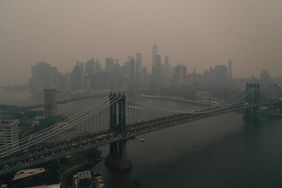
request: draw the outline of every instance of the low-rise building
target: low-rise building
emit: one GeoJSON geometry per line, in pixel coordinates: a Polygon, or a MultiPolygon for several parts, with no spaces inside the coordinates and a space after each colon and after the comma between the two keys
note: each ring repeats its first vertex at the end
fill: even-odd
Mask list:
{"type": "Polygon", "coordinates": [[[18,145],[18,121],[14,120],[0,120],[0,146],[1,150],[3,149],[8,150],[6,149],[17,147],[18,145]]]}

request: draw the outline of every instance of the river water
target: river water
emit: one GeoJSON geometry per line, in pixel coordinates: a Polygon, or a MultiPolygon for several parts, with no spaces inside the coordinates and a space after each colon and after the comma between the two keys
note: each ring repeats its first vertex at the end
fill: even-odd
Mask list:
{"type": "MultiPolygon", "coordinates": [[[[251,188],[282,188],[282,120],[262,121],[258,129],[246,129],[241,114],[235,113],[230,113],[222,115],[205,119],[148,134],[128,142],[128,156],[134,165],[132,170],[126,173],[122,173],[108,169],[103,163],[98,164],[96,169],[102,172],[105,179],[107,188],[154,188],[158,187],[165,188],[251,188]],[[143,137],[146,141],[143,143],[138,140],[143,137]]],[[[146,99],[143,104],[158,106],[162,108],[183,111],[191,110],[197,108],[195,106],[167,101],[153,101],[146,99]]],[[[69,104],[59,109],[60,113],[69,114],[79,110],[91,103],[91,100],[87,100],[69,104]]],[[[4,92],[0,93],[0,102],[5,102],[8,97],[3,97],[4,92]]],[[[101,148],[105,157],[108,151],[108,145],[101,148]]],[[[152,110],[150,114],[156,113],[156,110],[152,110]]],[[[14,101],[9,98],[9,102],[14,101]]]]}

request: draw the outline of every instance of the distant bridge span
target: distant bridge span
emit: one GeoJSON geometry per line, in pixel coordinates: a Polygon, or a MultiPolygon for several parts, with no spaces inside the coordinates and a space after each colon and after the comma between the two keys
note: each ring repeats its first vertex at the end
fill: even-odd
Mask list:
{"type": "MultiPolygon", "coordinates": [[[[84,96],[74,97],[69,99],[59,100],[58,99],[57,104],[65,104],[70,102],[74,102],[84,100],[95,98],[104,97],[108,95],[109,94],[97,94],[99,95],[94,95],[84,96]]],[[[17,111],[26,110],[30,110],[35,109],[42,108],[46,105],[44,104],[35,104],[37,105],[23,106],[17,106],[16,109],[11,109],[11,111],[17,111]]]]}

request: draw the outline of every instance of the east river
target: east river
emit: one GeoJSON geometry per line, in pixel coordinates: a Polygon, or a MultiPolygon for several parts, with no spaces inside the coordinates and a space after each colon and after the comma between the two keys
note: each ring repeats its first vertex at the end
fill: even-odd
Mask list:
{"type": "MultiPolygon", "coordinates": [[[[122,173],[108,169],[101,161],[95,168],[103,174],[107,188],[214,188],[274,188],[282,187],[282,120],[268,120],[262,121],[257,129],[247,129],[242,120],[242,114],[234,113],[226,114],[189,123],[144,135],[128,142],[128,156],[134,165],[132,170],[126,173],[122,173]],[[140,138],[144,138],[145,142],[138,141],[140,138]]],[[[148,105],[166,109],[181,111],[187,111],[199,108],[192,105],[161,100],[143,99],[143,103],[148,105]]],[[[82,109],[91,103],[91,99],[67,104],[59,108],[59,112],[66,115],[74,113],[82,109]]],[[[0,98],[0,103],[16,103],[13,97],[18,95],[6,94],[1,89],[0,98]]],[[[150,116],[158,111],[151,109],[151,111],[144,112],[143,117],[150,116]]],[[[108,150],[108,146],[100,148],[106,157],[108,150]]],[[[19,100],[19,96],[15,99],[19,100]]]]}

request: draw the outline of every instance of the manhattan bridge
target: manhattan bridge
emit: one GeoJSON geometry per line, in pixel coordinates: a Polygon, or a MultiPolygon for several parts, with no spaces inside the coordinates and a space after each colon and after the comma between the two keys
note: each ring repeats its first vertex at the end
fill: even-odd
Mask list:
{"type": "Polygon", "coordinates": [[[133,109],[140,105],[133,105],[134,101],[129,103],[125,95],[121,93],[113,93],[96,103],[91,105],[66,119],[47,128],[25,137],[19,139],[18,143],[12,143],[0,148],[0,175],[8,174],[23,169],[39,165],[79,152],[105,145],[109,145],[109,154],[105,159],[105,163],[112,167],[122,170],[133,167],[127,156],[127,141],[133,139],[137,136],[167,128],[214,116],[233,111],[244,111],[243,119],[247,122],[254,123],[259,122],[259,113],[260,107],[275,105],[282,102],[280,99],[276,99],[265,101],[260,100],[260,84],[248,83],[245,89],[236,91],[228,98],[212,106],[190,112],[175,112],[151,119],[141,119],[136,115],[131,115],[138,112],[133,109]]]}

